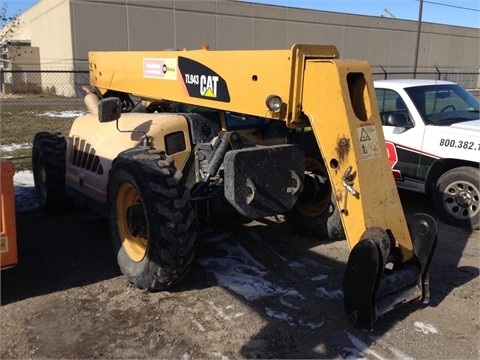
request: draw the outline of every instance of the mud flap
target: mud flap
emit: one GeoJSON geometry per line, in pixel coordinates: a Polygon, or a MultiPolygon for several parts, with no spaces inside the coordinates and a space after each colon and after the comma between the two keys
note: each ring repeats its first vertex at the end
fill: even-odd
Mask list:
{"type": "Polygon", "coordinates": [[[347,314],[354,326],[371,330],[377,318],[385,313],[411,301],[422,301],[427,304],[429,297],[428,269],[436,244],[437,225],[433,218],[426,214],[415,214],[410,225],[410,230],[414,251],[414,257],[406,263],[400,263],[397,258],[402,255],[392,244],[390,237],[385,230],[378,228],[370,228],[365,231],[360,240],[353,248],[349,257],[344,278],[344,306],[347,314]]]}

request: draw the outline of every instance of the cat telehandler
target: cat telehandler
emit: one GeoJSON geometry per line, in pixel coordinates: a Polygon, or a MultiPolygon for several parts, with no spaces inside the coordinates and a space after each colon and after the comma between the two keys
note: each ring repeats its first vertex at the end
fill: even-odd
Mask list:
{"type": "Polygon", "coordinates": [[[222,221],[230,212],[252,220],[282,213],[289,224],[300,232],[323,239],[346,238],[350,252],[343,283],[344,306],[349,319],[358,327],[371,328],[378,317],[404,303],[429,300],[428,269],[436,243],[436,222],[427,214],[415,214],[407,224],[388,161],[369,64],[362,60],[342,60],[335,46],[295,44],[290,50],[262,50],[210,51],[207,46],[197,50],[89,52],[90,85],[85,100],[90,113],[75,120],[67,138],[57,133],[38,132],[34,139],[32,157],[35,184],[42,207],[51,212],[65,212],[75,199],[107,216],[119,266],[128,279],[140,288],[162,291],[177,283],[187,274],[192,262],[198,225],[222,221]]]}

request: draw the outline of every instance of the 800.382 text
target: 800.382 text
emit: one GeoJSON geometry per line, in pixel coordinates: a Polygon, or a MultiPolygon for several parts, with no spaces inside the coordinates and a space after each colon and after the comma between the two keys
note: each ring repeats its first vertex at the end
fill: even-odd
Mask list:
{"type": "Polygon", "coordinates": [[[439,145],[442,146],[446,147],[463,149],[472,150],[480,150],[480,144],[476,144],[472,141],[468,141],[449,139],[444,139],[442,138],[439,145]]]}

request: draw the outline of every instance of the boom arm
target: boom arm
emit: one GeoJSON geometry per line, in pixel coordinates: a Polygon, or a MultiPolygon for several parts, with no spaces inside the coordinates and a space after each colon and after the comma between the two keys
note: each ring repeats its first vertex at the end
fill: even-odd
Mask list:
{"type": "Polygon", "coordinates": [[[340,60],[335,46],[295,45],[290,50],[210,51],[205,50],[148,52],[90,52],[89,59],[91,84],[104,93],[109,89],[133,94],[148,99],[163,99],[284,121],[289,128],[309,127],[313,130],[331,181],[351,252],[345,280],[345,305],[352,321],[360,326],[371,326],[384,307],[386,312],[398,302],[405,302],[425,298],[428,292],[425,279],[436,238],[436,226],[434,220],[425,215],[417,218],[415,226],[423,231],[409,231],[390,168],[369,66],[367,62],[355,60],[340,60]],[[383,277],[385,266],[393,256],[398,259],[394,261],[400,268],[410,262],[419,270],[412,275],[406,275],[394,280],[402,288],[413,286],[416,290],[397,296],[396,289],[388,290],[388,296],[395,294],[392,304],[384,304],[381,309],[376,303],[377,294],[382,287],[379,279],[383,277]],[[274,97],[281,99],[279,108],[267,107],[266,100],[274,97]],[[356,287],[358,283],[362,283],[360,290],[356,287]],[[430,245],[417,245],[426,242],[430,245]]]}
{"type": "Polygon", "coordinates": [[[340,56],[334,46],[307,45],[294,45],[291,50],[211,51],[203,50],[140,52],[89,52],[90,83],[95,86],[103,93],[110,89],[124,92],[150,99],[163,99],[262,117],[284,120],[289,124],[302,122],[301,101],[305,59],[336,59],[340,56]],[[272,112],[265,107],[265,101],[272,94],[280,96],[283,100],[282,112],[272,112]]]}

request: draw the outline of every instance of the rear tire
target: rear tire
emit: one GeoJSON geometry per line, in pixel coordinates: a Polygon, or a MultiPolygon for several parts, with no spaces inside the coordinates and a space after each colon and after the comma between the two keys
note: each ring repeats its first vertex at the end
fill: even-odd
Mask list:
{"type": "Polygon", "coordinates": [[[173,159],[162,152],[146,148],[136,148],[122,152],[114,162],[110,172],[107,196],[109,224],[113,243],[120,269],[130,281],[140,288],[154,290],[164,290],[179,282],[189,271],[194,255],[195,232],[194,227],[194,213],[190,203],[190,194],[183,181],[182,173],[173,166],[173,159]]]}
{"type": "Polygon", "coordinates": [[[41,208],[48,212],[59,214],[63,213],[71,208],[72,204],[72,199],[68,197],[65,191],[65,178],[66,166],[65,162],[66,154],[66,147],[67,143],[64,137],[56,133],[41,132],[36,134],[33,141],[32,154],[32,167],[36,193],[41,208]]]}
{"type": "Polygon", "coordinates": [[[463,228],[474,229],[479,229],[480,217],[480,170],[472,167],[460,167],[449,170],[439,177],[432,195],[434,205],[439,216],[446,223],[463,228]]]}

